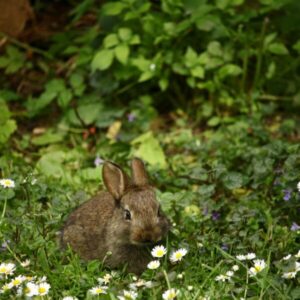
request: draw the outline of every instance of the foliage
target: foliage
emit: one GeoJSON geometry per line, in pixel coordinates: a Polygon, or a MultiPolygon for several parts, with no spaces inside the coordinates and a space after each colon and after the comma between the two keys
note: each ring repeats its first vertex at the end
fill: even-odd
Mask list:
{"type": "MultiPolygon", "coordinates": [[[[131,157],[138,156],[145,161],[162,207],[173,223],[172,231],[164,244],[168,249],[168,256],[174,249],[187,248],[188,253],[180,263],[173,266],[166,255],[158,271],[148,270],[142,274],[142,279],[153,282],[152,288],[139,289],[139,299],[161,299],[163,292],[171,287],[180,290],[179,299],[242,299],[299,299],[299,275],[289,279],[281,277],[294,268],[299,247],[299,186],[300,177],[299,116],[299,68],[300,36],[298,28],[299,2],[290,0],[211,0],[123,0],[100,3],[93,0],[69,1],[70,17],[66,26],[46,40],[30,43],[5,37],[0,43],[0,67],[2,72],[0,94],[0,178],[10,178],[16,182],[15,188],[4,188],[0,183],[0,226],[1,262],[17,262],[16,273],[41,277],[45,274],[51,286],[49,298],[56,299],[75,294],[80,300],[93,298],[86,292],[97,283],[97,278],[109,272],[100,261],[84,262],[69,249],[61,250],[59,242],[59,231],[71,211],[102,189],[101,166],[105,159],[127,166],[131,157]],[[239,261],[236,255],[254,252],[258,258],[265,259],[267,267],[258,276],[248,277],[253,261],[239,261]],[[230,280],[216,281],[218,276],[227,272],[236,263],[239,269],[230,280]],[[28,257],[32,264],[27,269],[19,264],[28,257]]],[[[111,282],[105,299],[114,299],[136,279],[120,269],[111,282]]],[[[39,13],[54,5],[55,13],[62,3],[36,1],[34,9],[39,13]]],[[[14,299],[17,289],[0,294],[0,299],[14,299]]],[[[0,280],[0,290],[10,277],[4,275],[0,280]]]]}

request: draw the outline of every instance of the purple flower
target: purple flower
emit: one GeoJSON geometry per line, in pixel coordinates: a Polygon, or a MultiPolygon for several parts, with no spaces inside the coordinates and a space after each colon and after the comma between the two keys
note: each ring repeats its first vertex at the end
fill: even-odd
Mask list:
{"type": "Polygon", "coordinates": [[[211,216],[213,221],[215,221],[219,219],[221,215],[218,211],[213,211],[211,216]]]}
{"type": "Polygon", "coordinates": [[[222,250],[227,251],[228,251],[229,248],[227,244],[223,244],[221,247],[222,250]]]}
{"type": "Polygon", "coordinates": [[[136,119],[136,115],[133,113],[129,113],[127,116],[128,122],[132,122],[136,119]]]}
{"type": "Polygon", "coordinates": [[[290,189],[286,189],[282,191],[284,192],[284,196],[284,198],[283,196],[284,201],[289,201],[291,197],[291,194],[292,190],[290,189]]]}
{"type": "Polygon", "coordinates": [[[97,156],[94,161],[94,162],[95,167],[97,167],[103,164],[104,162],[103,158],[102,160],[99,156],[97,156]]]}
{"type": "Polygon", "coordinates": [[[4,241],[1,245],[0,250],[3,251],[7,249],[7,246],[9,246],[10,240],[6,240],[8,241],[4,241]]]}
{"type": "Polygon", "coordinates": [[[291,227],[290,230],[292,231],[296,231],[300,230],[300,226],[295,222],[293,222],[291,227]]]}

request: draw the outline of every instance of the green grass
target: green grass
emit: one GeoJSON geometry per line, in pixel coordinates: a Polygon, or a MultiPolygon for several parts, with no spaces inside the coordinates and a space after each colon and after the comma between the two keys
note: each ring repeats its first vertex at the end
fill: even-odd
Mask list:
{"type": "MultiPolygon", "coordinates": [[[[83,141],[77,133],[67,133],[65,141],[37,147],[39,160],[35,162],[35,155],[22,155],[16,151],[4,153],[1,157],[2,178],[12,178],[16,184],[15,188],[1,188],[0,212],[4,210],[0,225],[1,243],[8,243],[1,248],[1,263],[15,262],[16,268],[13,275],[1,276],[0,287],[18,275],[46,277],[51,287],[44,299],[61,299],[69,294],[80,299],[94,299],[87,291],[99,284],[97,279],[109,273],[114,275],[108,285],[107,294],[99,297],[105,299],[114,299],[137,280],[151,281],[150,287],[141,286],[137,290],[139,299],[162,299],[162,295],[169,287],[178,290],[178,299],[249,299],[300,299],[299,272],[293,279],[285,279],[281,276],[295,267],[295,262],[300,259],[294,256],[299,251],[300,231],[291,230],[292,222],[299,222],[300,194],[297,189],[297,184],[300,180],[300,146],[289,140],[279,125],[276,135],[270,133],[267,123],[241,119],[214,131],[206,130],[200,134],[194,133],[185,125],[175,125],[167,132],[161,132],[155,137],[162,147],[166,168],[148,165],[149,172],[164,210],[174,224],[167,241],[163,243],[168,249],[167,255],[161,259],[161,266],[156,270],[146,270],[138,279],[122,270],[109,270],[99,261],[84,262],[69,249],[63,251],[59,245],[59,232],[68,214],[77,206],[101,189],[100,167],[96,168],[93,163],[95,156],[99,156],[126,165],[129,161],[128,157],[138,151],[147,158],[147,154],[125,141],[111,143],[105,138],[100,138],[91,151],[86,146],[89,141],[83,141]],[[267,266],[255,276],[249,276],[249,270],[254,264],[253,260],[239,261],[236,256],[252,252],[256,254],[256,258],[265,260],[267,266]],[[171,252],[180,248],[187,248],[189,253],[178,263],[172,264],[169,259],[171,252]],[[230,271],[235,264],[239,268],[228,281],[216,281],[216,277],[230,271]],[[30,259],[30,264],[27,268],[19,265],[26,259],[30,259]],[[290,197],[287,202],[283,198],[290,188],[290,197]],[[73,141],[72,151],[68,147],[68,141],[73,141]],[[288,260],[281,259],[289,254],[293,255],[288,260]]],[[[0,299],[16,299],[16,287],[0,295],[0,299]]]]}

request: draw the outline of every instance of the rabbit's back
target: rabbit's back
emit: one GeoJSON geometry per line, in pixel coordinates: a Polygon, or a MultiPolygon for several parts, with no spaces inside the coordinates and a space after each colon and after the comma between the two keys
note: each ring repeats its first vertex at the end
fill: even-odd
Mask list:
{"type": "Polygon", "coordinates": [[[103,258],[107,252],[106,239],[106,225],[113,215],[115,205],[113,197],[107,192],[102,192],[85,203],[84,203],[71,213],[66,222],[62,234],[62,242],[64,246],[69,245],[83,258],[87,260],[103,258]]]}

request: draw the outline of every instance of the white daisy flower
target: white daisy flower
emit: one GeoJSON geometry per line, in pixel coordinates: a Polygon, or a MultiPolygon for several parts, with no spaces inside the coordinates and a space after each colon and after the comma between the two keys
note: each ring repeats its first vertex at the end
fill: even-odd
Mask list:
{"type": "Polygon", "coordinates": [[[67,296],[62,299],[63,300],[78,300],[78,298],[76,297],[71,296],[67,296]]]}
{"type": "Polygon", "coordinates": [[[107,294],[106,289],[108,288],[105,286],[96,286],[89,290],[92,295],[107,294]]]}
{"type": "Polygon", "coordinates": [[[165,300],[171,300],[175,299],[178,294],[178,291],[176,289],[172,288],[168,290],[163,293],[162,298],[165,300]]]}
{"type": "Polygon", "coordinates": [[[251,267],[249,271],[250,277],[252,277],[256,275],[256,274],[260,272],[264,269],[266,268],[266,264],[264,260],[262,260],[256,259],[258,260],[254,260],[254,267],[251,267]]]}
{"type": "Polygon", "coordinates": [[[160,264],[161,263],[157,260],[155,260],[150,262],[149,262],[147,266],[147,268],[153,270],[159,268],[160,264]]]}
{"type": "Polygon", "coordinates": [[[285,260],[289,260],[291,258],[291,254],[289,254],[281,259],[285,260]]]}
{"type": "Polygon", "coordinates": [[[11,284],[15,287],[19,286],[20,285],[26,280],[26,276],[20,275],[16,277],[11,280],[11,284]]]}
{"type": "Polygon", "coordinates": [[[181,273],[177,275],[178,280],[179,279],[183,279],[183,274],[181,273]]]}
{"type": "Polygon", "coordinates": [[[194,287],[190,285],[188,286],[187,287],[188,291],[192,291],[194,287]]]}
{"type": "Polygon", "coordinates": [[[283,273],[282,278],[289,279],[295,278],[297,273],[296,271],[292,272],[289,272],[283,273]]]}
{"type": "Polygon", "coordinates": [[[30,282],[28,282],[25,287],[24,292],[27,297],[31,297],[39,295],[38,289],[38,285],[34,283],[30,282]]]}
{"type": "Polygon", "coordinates": [[[227,271],[226,274],[226,276],[231,277],[235,274],[234,273],[233,271],[227,271]]]}
{"type": "Polygon", "coordinates": [[[21,266],[24,267],[24,268],[29,266],[30,264],[30,260],[28,259],[24,260],[26,261],[21,262],[21,266]]]}
{"type": "Polygon", "coordinates": [[[13,286],[11,282],[9,283],[7,283],[3,285],[0,291],[0,293],[4,293],[9,290],[13,288],[13,286]]]}
{"type": "Polygon", "coordinates": [[[230,279],[231,278],[225,275],[221,274],[221,275],[216,276],[215,281],[220,281],[225,282],[225,281],[230,279]]]}
{"type": "Polygon", "coordinates": [[[15,182],[13,180],[9,179],[1,179],[0,181],[0,185],[1,185],[5,188],[14,188],[15,186],[15,182]]]}
{"type": "Polygon", "coordinates": [[[232,270],[234,271],[238,271],[239,270],[239,266],[238,265],[234,265],[233,267],[232,265],[232,270]]]}
{"type": "Polygon", "coordinates": [[[162,245],[154,247],[152,251],[151,252],[152,256],[155,257],[160,258],[164,256],[167,252],[167,249],[163,246],[162,245]]]}
{"type": "Polygon", "coordinates": [[[296,259],[297,258],[300,258],[300,249],[297,254],[295,254],[296,259]]]}
{"type": "Polygon", "coordinates": [[[295,262],[295,268],[296,272],[299,272],[300,270],[300,263],[299,262],[295,262]]]}
{"type": "Polygon", "coordinates": [[[180,248],[182,249],[177,250],[172,253],[170,257],[170,261],[173,263],[175,263],[182,260],[183,257],[187,254],[187,250],[184,248],[180,248]]]}
{"type": "Polygon", "coordinates": [[[247,259],[248,258],[244,255],[237,255],[236,257],[238,260],[243,261],[247,259]]]}
{"type": "Polygon", "coordinates": [[[256,254],[254,253],[249,253],[246,255],[246,259],[249,260],[254,260],[252,259],[256,258],[256,254]]]}
{"type": "Polygon", "coordinates": [[[300,180],[297,185],[297,188],[300,193],[300,180]]]}
{"type": "Polygon", "coordinates": [[[47,281],[47,277],[46,276],[42,276],[44,277],[37,278],[36,282],[39,284],[40,283],[46,282],[47,281]]]}
{"type": "Polygon", "coordinates": [[[118,296],[118,299],[123,300],[132,300],[136,299],[138,295],[137,292],[133,291],[129,291],[125,290],[124,289],[123,294],[124,295],[118,296]]]}
{"type": "Polygon", "coordinates": [[[108,285],[111,279],[112,279],[112,275],[107,273],[107,274],[104,275],[103,278],[99,278],[97,279],[100,284],[103,284],[108,285]]]}
{"type": "Polygon", "coordinates": [[[0,274],[8,275],[12,275],[14,273],[16,265],[12,263],[1,263],[0,266],[0,274]]]}
{"type": "Polygon", "coordinates": [[[47,283],[47,282],[43,282],[39,284],[38,284],[37,288],[39,297],[40,296],[43,296],[48,294],[50,288],[51,288],[50,284],[47,283]]]}

